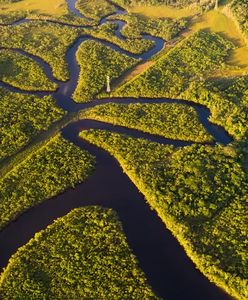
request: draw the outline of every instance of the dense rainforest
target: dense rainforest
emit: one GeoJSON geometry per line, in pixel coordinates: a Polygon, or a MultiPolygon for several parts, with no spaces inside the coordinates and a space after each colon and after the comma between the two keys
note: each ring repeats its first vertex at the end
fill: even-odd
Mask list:
{"type": "Polygon", "coordinates": [[[0,299],[7,299],[146,299],[189,300],[230,299],[246,300],[248,296],[247,240],[248,148],[248,4],[247,0],[216,1],[212,0],[97,0],[0,0],[0,249],[0,299]],[[144,228],[141,235],[137,229],[144,228]]]}
{"type": "Polygon", "coordinates": [[[153,209],[155,209],[166,225],[180,241],[184,245],[187,252],[203,273],[239,299],[246,299],[247,293],[246,283],[247,275],[246,253],[248,244],[243,235],[246,230],[247,216],[245,210],[247,202],[248,183],[247,176],[244,172],[239,162],[239,157],[233,148],[218,146],[214,147],[197,145],[176,149],[171,146],[160,145],[141,139],[137,139],[101,130],[91,130],[80,133],[81,137],[109,151],[119,162],[124,170],[139,189],[145,195],[146,199],[153,209]],[[227,225],[226,220],[232,220],[227,225]]]}
{"type": "Polygon", "coordinates": [[[133,66],[138,63],[139,60],[129,57],[125,55],[118,54],[109,47],[103,45],[94,41],[86,41],[81,44],[77,52],[76,57],[81,69],[79,76],[78,83],[77,87],[73,95],[73,99],[78,102],[86,102],[93,99],[98,94],[105,88],[106,84],[106,74],[113,80],[117,78],[124,72],[129,69],[133,66]],[[91,64],[87,64],[90,59],[91,64]]]}
{"type": "Polygon", "coordinates": [[[136,129],[153,134],[163,136],[167,138],[200,142],[211,142],[212,138],[199,121],[196,113],[193,108],[190,108],[182,105],[174,104],[131,104],[127,105],[112,103],[110,104],[103,105],[89,109],[80,113],[80,118],[86,119],[85,118],[102,121],[118,125],[136,129]]]}
{"type": "Polygon", "coordinates": [[[85,180],[92,171],[94,166],[94,158],[87,151],[82,151],[78,148],[64,139],[59,134],[46,142],[31,154],[25,157],[21,163],[14,167],[1,177],[0,182],[0,209],[1,213],[0,220],[0,226],[1,228],[29,208],[63,191],[69,187],[73,187],[77,183],[85,180]]]}
{"type": "Polygon", "coordinates": [[[9,92],[0,87],[1,95],[0,118],[1,127],[0,132],[1,143],[0,154],[0,161],[4,158],[11,156],[26,145],[36,136],[43,131],[45,131],[54,123],[60,120],[65,114],[65,112],[57,107],[54,99],[50,96],[44,96],[42,99],[34,95],[25,95],[9,92]]]}
{"type": "Polygon", "coordinates": [[[110,209],[106,209],[99,207],[77,208],[67,215],[58,219],[50,226],[36,235],[28,244],[18,250],[11,260],[8,267],[4,272],[0,284],[0,297],[7,299],[13,298],[46,299],[78,299],[83,298],[94,299],[159,299],[154,294],[144,278],[144,274],[139,268],[136,259],[129,248],[121,225],[115,212],[110,209]],[[78,284],[79,280],[84,284],[78,284]]]}

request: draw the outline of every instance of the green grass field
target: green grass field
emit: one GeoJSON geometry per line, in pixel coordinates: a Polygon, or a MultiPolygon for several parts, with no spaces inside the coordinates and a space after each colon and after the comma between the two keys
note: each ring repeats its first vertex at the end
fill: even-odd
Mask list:
{"type": "Polygon", "coordinates": [[[22,0],[20,1],[7,3],[3,2],[0,2],[0,12],[6,14],[18,11],[19,12],[24,11],[22,12],[27,12],[39,14],[46,14],[54,16],[60,16],[68,13],[67,5],[65,0],[55,0],[51,1],[49,0],[22,0]]]}
{"type": "Polygon", "coordinates": [[[219,74],[219,76],[229,76],[242,75],[248,73],[248,47],[243,36],[236,26],[233,20],[227,17],[221,10],[217,11],[214,10],[207,13],[202,16],[192,24],[191,30],[194,32],[200,29],[206,29],[210,31],[210,32],[214,32],[219,34],[226,38],[234,43],[235,47],[231,52],[227,59],[227,63],[233,66],[239,67],[239,70],[231,69],[223,73],[214,73],[214,75],[219,74]]]}
{"type": "MultiPolygon", "coordinates": [[[[223,77],[227,77],[234,76],[243,75],[248,73],[248,46],[243,35],[237,27],[235,23],[225,12],[225,6],[222,5],[218,10],[213,10],[204,13],[200,16],[195,18],[189,28],[190,32],[195,32],[201,29],[208,30],[211,32],[219,33],[234,43],[236,47],[230,54],[227,61],[230,65],[239,67],[238,69],[234,68],[224,72],[217,72],[213,73],[214,76],[223,77]]],[[[140,14],[148,17],[155,18],[170,18],[174,19],[192,17],[196,15],[200,11],[196,7],[184,8],[178,9],[166,6],[153,6],[139,5],[137,6],[130,6],[129,9],[130,12],[140,14]]]]}

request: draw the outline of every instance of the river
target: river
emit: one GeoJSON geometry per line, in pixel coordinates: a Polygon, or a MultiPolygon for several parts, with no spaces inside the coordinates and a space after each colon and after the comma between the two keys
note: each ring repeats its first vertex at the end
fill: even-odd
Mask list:
{"type": "MultiPolygon", "coordinates": [[[[213,284],[196,269],[194,265],[178,242],[166,228],[155,212],[150,209],[143,196],[131,181],[123,172],[118,162],[105,151],[84,141],[77,136],[80,131],[91,128],[98,128],[126,134],[133,137],[145,138],[159,143],[171,144],[179,148],[193,143],[189,142],[171,140],[130,129],[90,120],[81,120],[70,124],[62,129],[62,136],[81,148],[87,150],[97,158],[96,171],[84,182],[71,189],[28,210],[7,226],[0,233],[0,264],[2,268],[6,266],[11,255],[16,252],[19,247],[27,243],[36,233],[45,228],[57,218],[63,216],[74,208],[91,205],[98,205],[114,209],[118,214],[130,247],[137,258],[140,266],[153,289],[158,295],[167,300],[226,300],[232,298],[213,284]]],[[[83,109],[112,102],[116,102],[125,104],[132,103],[179,103],[193,107],[196,111],[200,120],[208,132],[214,137],[215,141],[226,145],[232,140],[224,129],[209,122],[208,118],[210,114],[209,110],[203,106],[191,102],[174,99],[150,99],[142,98],[138,99],[126,98],[103,99],[81,104],[75,103],[71,97],[76,87],[80,69],[75,57],[76,52],[81,43],[89,39],[96,40],[117,51],[136,58],[140,58],[144,61],[161,51],[164,45],[164,40],[147,35],[142,37],[153,41],[155,45],[152,49],[139,55],[132,54],[111,43],[84,35],[77,39],[67,52],[66,57],[70,73],[70,79],[66,82],[61,82],[53,78],[51,68],[44,61],[19,49],[15,50],[36,60],[41,66],[49,79],[57,83],[58,89],[52,94],[60,107],[69,112],[76,112],[83,109]]],[[[14,92],[30,93],[42,96],[49,93],[44,91],[36,92],[25,92],[2,83],[0,85],[14,92]]],[[[75,0],[67,0],[69,9],[78,16],[85,18],[75,7],[75,0]]],[[[123,38],[120,32],[125,22],[110,20],[118,23],[116,34],[119,38],[123,38]]],[[[116,6],[116,14],[125,14],[124,10],[116,6]]],[[[108,22],[106,17],[100,21],[100,25],[108,22]]],[[[18,26],[20,21],[12,25],[18,26]]],[[[28,19],[21,22],[28,22],[28,19]]]]}

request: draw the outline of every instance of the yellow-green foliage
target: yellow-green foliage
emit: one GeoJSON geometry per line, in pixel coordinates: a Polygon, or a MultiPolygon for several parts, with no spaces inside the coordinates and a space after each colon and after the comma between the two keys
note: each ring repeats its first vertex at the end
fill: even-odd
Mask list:
{"type": "Polygon", "coordinates": [[[119,19],[123,20],[127,23],[122,30],[122,34],[130,38],[137,38],[141,36],[141,34],[146,33],[151,35],[156,36],[168,41],[173,38],[180,33],[181,30],[185,29],[187,24],[186,19],[181,19],[175,20],[168,18],[151,18],[147,17],[137,14],[126,14],[128,15],[113,16],[114,19],[119,19]]]}
{"type": "Polygon", "coordinates": [[[0,24],[10,24],[15,21],[25,18],[38,19],[52,20],[72,24],[76,24],[87,25],[91,23],[88,20],[80,18],[68,11],[66,0],[41,0],[22,0],[18,1],[0,1],[0,24]]]}
{"type": "Polygon", "coordinates": [[[182,8],[177,8],[162,4],[163,5],[153,5],[149,6],[142,4],[143,5],[138,4],[137,5],[128,7],[128,12],[139,14],[147,17],[158,18],[170,18],[174,19],[181,18],[188,18],[193,16],[200,12],[200,11],[199,7],[193,6],[182,8]]]}
{"type": "Polygon", "coordinates": [[[25,95],[16,93],[12,93],[0,88],[1,101],[0,110],[0,138],[1,142],[0,149],[0,160],[13,154],[29,143],[32,138],[36,136],[42,131],[47,130],[51,125],[51,124],[60,120],[65,113],[61,109],[57,107],[54,99],[50,96],[46,96],[42,98],[39,98],[33,95],[25,95]]]}
{"type": "Polygon", "coordinates": [[[113,2],[117,3],[117,4],[122,6],[126,6],[130,8],[138,6],[159,7],[162,5],[168,5],[168,7],[179,8],[184,7],[188,7],[191,5],[196,6],[205,7],[209,5],[211,8],[214,3],[215,3],[214,0],[203,0],[200,2],[196,0],[173,0],[175,1],[167,0],[113,0],[113,2]]]}
{"type": "Polygon", "coordinates": [[[247,230],[243,217],[247,203],[248,185],[247,177],[237,159],[236,151],[228,147],[214,147],[198,145],[175,149],[171,146],[165,146],[139,139],[135,139],[117,134],[98,130],[82,131],[81,137],[109,151],[120,163],[123,169],[145,196],[151,207],[155,209],[164,222],[184,247],[187,253],[205,275],[232,295],[241,300],[247,299],[247,230]],[[228,227],[224,222],[228,222],[228,227]]]}
{"type": "Polygon", "coordinates": [[[66,188],[75,186],[75,184],[86,179],[88,175],[92,172],[94,159],[89,153],[80,149],[62,138],[58,135],[47,142],[44,146],[28,156],[19,164],[11,170],[0,179],[0,228],[4,226],[30,207],[34,206],[43,201],[52,197],[65,190],[66,188]]]}
{"type": "Polygon", "coordinates": [[[92,29],[85,29],[86,32],[92,36],[108,41],[116,45],[125,50],[135,54],[140,54],[148,50],[154,46],[154,44],[152,41],[140,38],[134,37],[127,38],[123,40],[123,39],[118,38],[115,34],[116,28],[117,30],[117,25],[113,23],[106,23],[98,27],[93,31],[92,29]]]}
{"type": "MultiPolygon", "coordinates": [[[[235,17],[235,21],[239,24],[240,28],[244,33],[247,39],[248,37],[248,1],[246,0],[241,0],[243,1],[237,0],[232,0],[229,5],[232,12],[235,17]]],[[[248,42],[248,39],[247,40],[248,42]]]]}
{"type": "Polygon", "coordinates": [[[9,50],[0,50],[0,80],[11,85],[24,90],[37,91],[37,90],[41,91],[52,91],[56,89],[57,85],[49,80],[46,76],[40,65],[33,60],[19,53],[9,50]]]}
{"type": "Polygon", "coordinates": [[[201,123],[199,122],[197,114],[193,108],[178,104],[169,104],[165,103],[161,104],[121,104],[109,103],[111,104],[101,105],[81,112],[80,117],[98,120],[118,125],[136,129],[146,132],[163,136],[167,138],[190,141],[203,142],[208,142],[213,141],[211,137],[206,131],[201,123]]]}
{"type": "Polygon", "coordinates": [[[39,233],[13,255],[7,268],[2,275],[0,285],[0,296],[4,299],[158,299],[148,285],[143,273],[139,268],[135,257],[129,248],[120,223],[115,212],[111,210],[98,207],[77,208],[65,216],[58,219],[44,230],[39,233]]]}
{"type": "Polygon", "coordinates": [[[223,88],[220,92],[215,85],[215,80],[208,79],[208,73],[212,71],[225,66],[225,60],[232,45],[220,36],[216,34],[200,31],[190,37],[163,56],[151,67],[145,72],[131,81],[121,86],[113,92],[113,96],[137,97],[142,96],[154,98],[157,97],[166,97],[179,98],[192,101],[206,105],[210,110],[212,114],[211,120],[215,123],[222,126],[232,135],[237,139],[243,138],[247,133],[247,124],[248,117],[246,95],[239,103],[239,88],[245,90],[239,85],[247,86],[245,77],[232,79],[233,83],[231,88],[227,92],[223,88]],[[231,98],[229,96],[230,92],[233,94],[231,98]]]}
{"type": "Polygon", "coordinates": [[[106,76],[109,75],[112,81],[117,78],[125,71],[129,69],[136,64],[139,60],[132,58],[122,54],[118,53],[110,48],[105,46],[98,42],[92,41],[86,41],[80,45],[76,55],[78,62],[80,66],[80,73],[79,78],[78,85],[73,95],[73,99],[79,102],[86,102],[93,99],[103,88],[106,88],[106,76]]]}
{"type": "Polygon", "coordinates": [[[226,281],[227,290],[238,299],[248,299],[247,278],[248,278],[247,265],[247,251],[248,247],[247,232],[248,216],[246,206],[247,208],[248,197],[246,196],[235,199],[214,218],[210,221],[198,227],[193,237],[196,248],[198,252],[200,262],[202,263],[202,267],[210,279],[214,276],[220,280],[221,285],[222,281],[226,281]],[[209,261],[211,259],[213,267],[209,268],[209,261]],[[206,260],[205,259],[210,252],[211,257],[206,260]]]}
{"type": "Polygon", "coordinates": [[[35,12],[39,14],[44,14],[55,15],[55,16],[59,15],[68,14],[66,2],[65,0],[52,0],[54,1],[46,0],[41,1],[39,0],[18,0],[16,1],[0,1],[0,9],[2,14],[10,14],[14,12],[21,12],[26,13],[31,12],[35,12]]]}
{"type": "Polygon", "coordinates": [[[84,15],[90,18],[94,19],[98,21],[103,17],[110,14],[115,12],[115,8],[112,4],[105,0],[79,0],[76,2],[76,6],[79,11],[84,15]]]}
{"type": "Polygon", "coordinates": [[[7,11],[7,14],[5,11],[1,11],[0,16],[0,24],[10,24],[14,22],[24,18],[26,17],[26,13],[22,11],[18,11],[12,12],[7,11]]]}
{"type": "Polygon", "coordinates": [[[184,41],[179,45],[163,56],[150,68],[144,73],[132,81],[119,88],[115,94],[123,96],[132,96],[137,97],[141,96],[156,97],[177,97],[188,87],[190,83],[203,78],[213,69],[217,69],[224,65],[224,61],[230,49],[232,48],[232,44],[216,34],[200,31],[195,34],[184,41]]]}
{"type": "Polygon", "coordinates": [[[18,26],[10,26],[0,27],[0,46],[10,48],[19,48],[38,56],[45,60],[45,61],[51,65],[54,76],[60,80],[65,80],[69,77],[67,65],[65,61],[65,54],[67,49],[75,40],[80,34],[80,29],[63,26],[56,24],[48,24],[44,22],[35,21],[28,23],[22,24],[18,26]]]}
{"type": "Polygon", "coordinates": [[[226,61],[229,65],[229,69],[222,70],[219,72],[214,71],[213,76],[224,74],[224,76],[228,76],[230,77],[234,75],[248,73],[248,48],[245,42],[245,40],[240,31],[237,27],[234,21],[230,18],[229,11],[227,6],[223,7],[218,10],[211,10],[205,13],[198,18],[194,20],[191,25],[190,29],[194,32],[201,29],[210,31],[219,34],[229,40],[232,41],[235,46],[235,49],[232,49],[229,54],[226,61]]]}
{"type": "Polygon", "coordinates": [[[248,77],[238,77],[236,78],[221,80],[211,80],[199,83],[196,82],[191,84],[185,92],[181,94],[181,98],[197,102],[207,106],[211,111],[211,121],[222,126],[232,135],[239,140],[247,137],[248,129],[248,98],[247,89],[248,77]]]}

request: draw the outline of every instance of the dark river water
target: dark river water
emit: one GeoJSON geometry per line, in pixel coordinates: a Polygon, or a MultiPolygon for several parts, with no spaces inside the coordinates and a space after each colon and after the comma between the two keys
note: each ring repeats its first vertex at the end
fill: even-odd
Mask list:
{"type": "MultiPolygon", "coordinates": [[[[0,267],[5,267],[11,255],[16,252],[18,248],[26,243],[33,237],[35,233],[45,228],[57,218],[63,216],[74,208],[91,205],[98,205],[111,208],[117,212],[122,224],[129,245],[138,259],[140,266],[153,289],[158,295],[167,300],[226,300],[232,298],[210,282],[196,268],[177,241],[167,229],[155,212],[150,209],[144,197],[130,180],[123,172],[118,162],[105,151],[83,140],[78,137],[79,132],[91,128],[103,129],[126,134],[133,137],[145,138],[163,144],[171,144],[177,147],[188,146],[192,142],[176,141],[130,129],[101,122],[89,120],[82,120],[67,125],[62,131],[63,137],[83,149],[87,150],[97,158],[96,171],[83,183],[79,184],[73,189],[69,189],[56,197],[47,200],[19,216],[16,220],[4,228],[0,233],[0,267]]],[[[232,140],[224,129],[209,122],[208,118],[210,114],[208,109],[203,106],[191,102],[174,99],[152,99],[142,98],[138,99],[126,98],[121,98],[94,100],[90,103],[82,104],[75,103],[71,98],[72,94],[76,87],[80,69],[75,58],[76,51],[81,43],[90,39],[96,40],[109,47],[121,53],[144,60],[149,59],[164,47],[164,40],[144,34],[143,38],[154,41],[154,47],[148,51],[139,55],[132,54],[111,43],[84,35],[77,39],[66,54],[66,60],[69,66],[70,78],[67,82],[61,82],[53,78],[50,66],[42,60],[19,49],[15,50],[36,60],[44,70],[49,79],[57,83],[59,88],[52,94],[60,107],[69,112],[76,112],[83,109],[112,102],[116,102],[125,104],[132,103],[178,103],[193,107],[196,111],[200,120],[208,132],[214,137],[215,141],[226,145],[232,140]]],[[[2,83],[0,85],[14,92],[31,93],[41,96],[50,93],[45,91],[35,92],[26,92],[2,83]]],[[[75,0],[67,0],[69,9],[79,17],[88,19],[75,8],[75,0]]],[[[116,35],[122,39],[121,30],[125,23],[121,21],[112,21],[118,25],[116,35]]],[[[116,6],[116,14],[122,14],[127,13],[122,9],[116,6]]],[[[12,24],[16,26],[29,20],[23,20],[12,24]]],[[[108,21],[106,17],[99,22],[100,25],[108,21]]]]}

